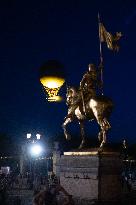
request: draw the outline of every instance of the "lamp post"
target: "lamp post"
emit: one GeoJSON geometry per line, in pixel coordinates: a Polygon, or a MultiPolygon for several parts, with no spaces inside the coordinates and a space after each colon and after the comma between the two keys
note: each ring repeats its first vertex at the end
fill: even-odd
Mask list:
{"type": "Polygon", "coordinates": [[[36,158],[40,156],[42,154],[43,150],[43,148],[40,142],[41,138],[41,136],[38,132],[36,135],[32,135],[31,133],[27,133],[27,143],[26,145],[27,149],[27,153],[29,160],[29,168],[30,174],[32,174],[33,175],[35,171],[35,164],[36,158]]]}

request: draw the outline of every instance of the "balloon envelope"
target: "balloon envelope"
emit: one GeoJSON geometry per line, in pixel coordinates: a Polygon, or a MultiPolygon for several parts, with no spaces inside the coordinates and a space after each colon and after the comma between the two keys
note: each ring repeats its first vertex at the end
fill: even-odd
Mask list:
{"type": "Polygon", "coordinates": [[[50,88],[58,88],[62,86],[65,81],[65,79],[59,77],[49,76],[45,76],[41,78],[40,79],[40,80],[43,86],[50,88]]]}

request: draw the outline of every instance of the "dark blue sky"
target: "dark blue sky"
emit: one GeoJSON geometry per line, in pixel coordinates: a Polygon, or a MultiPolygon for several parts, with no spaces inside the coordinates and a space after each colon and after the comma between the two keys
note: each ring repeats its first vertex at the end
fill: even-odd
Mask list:
{"type": "MultiPolygon", "coordinates": [[[[136,141],[135,131],[136,123],[136,102],[135,87],[136,65],[136,3],[131,0],[92,1],[88,0],[77,1],[71,0],[67,1],[44,0],[38,1],[34,0],[24,1],[11,1],[5,0],[0,2],[0,97],[0,132],[10,134],[11,137],[21,139],[28,132],[36,133],[37,132],[41,133],[46,137],[51,137],[62,132],[61,124],[67,112],[67,108],[65,102],[59,103],[50,103],[46,102],[45,95],[40,84],[38,75],[39,67],[45,62],[51,59],[55,59],[64,64],[66,75],[66,80],[69,85],[74,84],[78,86],[83,74],[87,69],[87,65],[93,61],[98,65],[99,61],[99,48],[97,15],[99,10],[103,22],[107,30],[112,32],[121,31],[123,36],[120,42],[120,52],[116,54],[108,50],[105,45],[103,51],[105,67],[104,70],[104,93],[112,98],[115,104],[115,108],[111,118],[112,129],[109,134],[109,139],[121,140],[126,137],[129,141],[136,141]]],[[[86,128],[90,133],[97,133],[94,123],[86,128]]],[[[61,90],[65,93],[65,86],[61,90]]],[[[79,132],[78,125],[75,129],[79,132]]]]}

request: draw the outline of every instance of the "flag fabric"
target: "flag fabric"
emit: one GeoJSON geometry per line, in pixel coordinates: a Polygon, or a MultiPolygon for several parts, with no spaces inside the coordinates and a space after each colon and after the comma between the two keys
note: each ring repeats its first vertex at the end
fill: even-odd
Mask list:
{"type": "Polygon", "coordinates": [[[107,31],[102,23],[99,23],[99,34],[100,42],[104,42],[106,43],[108,48],[111,50],[115,51],[119,51],[119,44],[118,46],[117,42],[120,38],[122,36],[121,32],[117,32],[115,33],[117,34],[113,35],[107,31]]]}

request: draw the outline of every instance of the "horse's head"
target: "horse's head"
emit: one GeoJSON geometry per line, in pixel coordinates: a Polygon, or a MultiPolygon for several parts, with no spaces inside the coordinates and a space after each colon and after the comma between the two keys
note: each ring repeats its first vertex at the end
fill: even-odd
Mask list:
{"type": "Polygon", "coordinates": [[[66,100],[67,105],[68,105],[72,104],[73,100],[73,98],[77,95],[77,91],[76,88],[72,87],[67,87],[66,100]]]}

